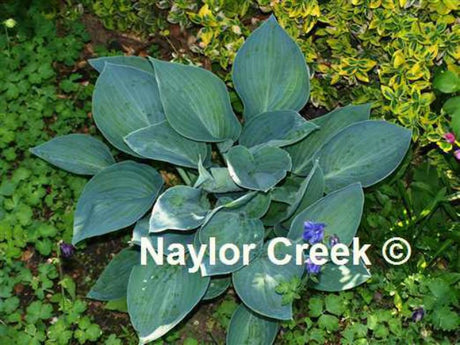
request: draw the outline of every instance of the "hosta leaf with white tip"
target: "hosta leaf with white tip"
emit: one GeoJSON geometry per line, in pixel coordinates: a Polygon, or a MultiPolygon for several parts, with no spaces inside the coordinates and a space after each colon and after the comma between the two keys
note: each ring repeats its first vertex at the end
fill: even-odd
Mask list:
{"type": "Polygon", "coordinates": [[[166,120],[162,122],[140,129],[131,133],[125,137],[125,141],[132,150],[143,157],[156,160],[162,161],[181,166],[193,168],[197,168],[201,156],[204,159],[210,155],[210,149],[206,143],[194,141],[183,137],[172,128],[166,120]]]}
{"type": "Polygon", "coordinates": [[[114,257],[106,267],[86,297],[98,300],[105,301],[114,300],[122,298],[126,298],[128,282],[131,271],[135,265],[139,264],[140,254],[137,250],[130,248],[124,249],[114,257]]]}
{"type": "Polygon", "coordinates": [[[359,181],[363,187],[368,187],[382,180],[394,171],[403,159],[409,147],[411,139],[411,131],[402,127],[383,121],[364,121],[353,124],[341,131],[325,144],[316,155],[324,175],[327,190],[332,191],[359,181]]]}
{"type": "Polygon", "coordinates": [[[104,68],[106,63],[109,63],[119,65],[134,67],[149,73],[153,74],[154,72],[153,67],[149,61],[145,58],[140,57],[136,56],[111,56],[107,57],[103,57],[91,59],[88,60],[89,64],[100,73],[102,72],[104,68]]]}
{"type": "Polygon", "coordinates": [[[362,284],[372,276],[369,271],[365,266],[362,261],[357,265],[354,265],[350,255],[350,260],[347,265],[338,266],[331,262],[327,263],[321,267],[321,272],[318,276],[318,282],[311,284],[312,288],[322,291],[335,292],[351,289],[362,284]]]}
{"type": "Polygon", "coordinates": [[[176,131],[187,138],[199,141],[214,142],[221,142],[229,139],[236,140],[240,134],[241,126],[232,109],[228,92],[224,82],[207,70],[197,67],[151,59],[155,72],[167,120],[176,131]]]}
{"type": "Polygon", "coordinates": [[[326,224],[325,233],[329,235],[334,235],[338,236],[341,243],[350,244],[355,234],[360,223],[363,209],[364,199],[363,189],[359,183],[355,183],[346,187],[328,194],[311,205],[297,215],[293,220],[287,237],[293,240],[301,239],[304,231],[304,222],[308,221],[326,224]]]}
{"type": "Polygon", "coordinates": [[[97,80],[93,96],[93,116],[97,126],[110,143],[120,150],[133,155],[138,156],[135,152],[128,147],[123,138],[130,133],[134,131],[162,121],[165,119],[156,82],[154,75],[133,67],[112,64],[106,63],[105,68],[97,80]]]}
{"type": "MultiPolygon", "coordinates": [[[[276,291],[279,284],[283,282],[288,282],[295,278],[301,278],[304,271],[304,265],[296,265],[295,260],[285,265],[278,265],[272,262],[267,253],[268,243],[267,243],[261,255],[252,261],[250,265],[244,267],[233,274],[233,285],[238,295],[244,303],[247,306],[257,313],[270,318],[282,320],[288,320],[292,319],[292,302],[287,304],[283,302],[283,295],[276,291]]],[[[281,244],[274,247],[274,253],[277,258],[281,258],[288,254],[295,258],[295,246],[287,247],[281,244]]]]}
{"type": "Polygon", "coordinates": [[[96,174],[105,168],[115,163],[114,159],[110,152],[109,148],[102,142],[88,135],[82,134],[71,134],[63,136],[56,137],[45,143],[30,149],[33,154],[60,168],[76,174],[91,175],[96,174]]]}
{"type": "Polygon", "coordinates": [[[206,291],[209,284],[209,277],[201,277],[199,272],[189,274],[187,266],[173,265],[168,264],[158,265],[151,261],[146,266],[134,266],[129,279],[127,299],[129,315],[134,328],[137,332],[140,340],[140,344],[145,344],[161,337],[173,328],[193,309],[202,298],[206,291]]]}
{"type": "Polygon", "coordinates": [[[243,146],[235,146],[230,149],[226,156],[229,171],[232,178],[239,186],[249,189],[262,191],[266,192],[284,178],[291,167],[291,161],[289,155],[283,150],[277,147],[261,146],[250,149],[248,149],[243,146]]]}
{"type": "Polygon", "coordinates": [[[274,342],[279,329],[279,325],[278,322],[264,317],[255,313],[243,305],[240,305],[235,311],[231,319],[227,333],[226,342],[227,345],[272,345],[274,342]]]}
{"type": "MultiPolygon", "coordinates": [[[[216,243],[216,252],[219,252],[220,248],[225,245],[231,243],[235,245],[241,253],[245,244],[255,244],[257,248],[250,252],[250,259],[257,255],[263,243],[264,233],[264,228],[262,222],[257,219],[250,218],[244,213],[221,210],[214,214],[210,220],[197,232],[198,240],[196,244],[204,244],[208,245],[208,250],[205,257],[209,257],[209,245],[211,238],[214,238],[216,243]]],[[[235,263],[230,265],[222,263],[217,257],[215,265],[209,265],[209,261],[205,258],[204,262],[206,270],[205,275],[219,275],[234,272],[243,266],[243,257],[241,255],[235,263]]]]}
{"type": "Polygon", "coordinates": [[[272,16],[251,34],[236,55],[233,67],[232,75],[235,88],[244,105],[244,117],[248,119],[263,112],[279,110],[292,110],[297,111],[303,108],[308,99],[310,90],[309,81],[309,71],[302,52],[290,36],[280,27],[274,16],[272,16]]]}
{"type": "Polygon", "coordinates": [[[74,230],[72,243],[75,244],[84,239],[109,233],[126,227],[132,224],[142,217],[152,205],[163,185],[163,181],[160,174],[152,167],[130,161],[125,161],[113,165],[103,170],[92,178],[84,188],[77,204],[74,219],[74,230]]]}
{"type": "Polygon", "coordinates": [[[260,114],[253,117],[246,123],[239,139],[239,144],[249,148],[261,144],[280,147],[292,144],[304,138],[319,127],[313,123],[305,120],[301,115],[294,111],[286,110],[280,110],[260,114]]]}
{"type": "Polygon", "coordinates": [[[336,109],[329,113],[318,118],[313,119],[311,122],[320,127],[320,129],[313,132],[309,136],[298,142],[285,148],[290,155],[292,160],[292,172],[299,175],[305,176],[309,173],[312,159],[317,151],[329,140],[342,129],[353,123],[369,119],[371,105],[370,103],[359,105],[350,105],[336,109]]]}
{"type": "Polygon", "coordinates": [[[154,206],[150,220],[150,232],[160,232],[166,230],[190,230],[198,227],[203,223],[210,208],[210,204],[206,194],[203,190],[180,185],[174,186],[166,190],[158,199],[154,206]]]}

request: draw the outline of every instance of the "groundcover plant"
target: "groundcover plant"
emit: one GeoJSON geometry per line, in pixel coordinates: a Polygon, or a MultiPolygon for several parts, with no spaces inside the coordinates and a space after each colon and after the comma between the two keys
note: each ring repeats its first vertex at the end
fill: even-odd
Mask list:
{"type": "MultiPolygon", "coordinates": [[[[131,320],[142,345],[161,337],[178,324],[202,300],[212,299],[222,294],[232,285],[242,302],[232,317],[227,334],[227,344],[273,344],[281,321],[292,319],[292,303],[299,294],[308,299],[308,289],[339,291],[352,288],[366,281],[371,276],[363,263],[338,266],[330,261],[320,267],[306,254],[300,265],[293,261],[280,266],[268,258],[266,249],[274,239],[285,238],[295,243],[324,244],[330,247],[336,244],[350,245],[360,223],[364,200],[363,189],[380,181],[393,172],[403,158],[410,143],[411,131],[385,121],[369,120],[370,105],[349,105],[310,121],[305,120],[298,112],[307,102],[309,95],[309,70],[297,45],[278,24],[272,16],[249,37],[236,56],[232,74],[234,87],[244,106],[243,122],[233,112],[226,84],[209,71],[197,67],[138,57],[110,57],[89,61],[100,73],[93,96],[93,116],[99,130],[116,149],[132,156],[132,160],[116,162],[108,147],[100,141],[87,135],[75,134],[59,137],[32,149],[34,154],[61,168],[76,174],[94,175],[83,190],[75,211],[73,243],[119,230],[135,224],[131,246],[123,250],[111,261],[89,293],[88,297],[104,301],[126,298],[131,320]],[[218,250],[231,243],[242,251],[244,245],[255,244],[247,266],[239,256],[229,264],[206,249],[202,269],[190,273],[190,254],[184,259],[179,244],[189,244],[196,248],[213,242],[218,250]],[[163,191],[163,178],[147,161],[161,161],[174,165],[186,185],[177,185],[163,191]],[[140,265],[140,244],[147,239],[153,248],[163,241],[168,261],[160,266],[150,259],[146,265],[140,265]]],[[[294,247],[276,246],[277,256],[294,255],[294,247]]]]}

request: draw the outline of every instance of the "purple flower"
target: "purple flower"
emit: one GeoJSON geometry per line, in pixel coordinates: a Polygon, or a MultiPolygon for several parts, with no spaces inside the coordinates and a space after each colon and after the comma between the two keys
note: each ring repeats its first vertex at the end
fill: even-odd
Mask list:
{"type": "Polygon", "coordinates": [[[67,244],[69,243],[62,242],[60,245],[60,249],[62,257],[66,258],[70,258],[74,253],[75,251],[75,247],[71,244],[67,244]]]}
{"type": "Polygon", "coordinates": [[[327,224],[321,223],[317,223],[309,221],[305,221],[307,222],[304,222],[304,228],[303,237],[304,241],[308,241],[311,245],[312,244],[318,243],[322,241],[324,237],[324,229],[326,225],[327,224]]]}
{"type": "Polygon", "coordinates": [[[460,149],[458,149],[454,151],[454,155],[457,160],[460,160],[460,149]]]}
{"type": "Polygon", "coordinates": [[[453,144],[455,143],[456,139],[454,134],[450,132],[446,132],[448,133],[445,133],[443,137],[444,137],[444,138],[448,143],[453,144]]]}
{"type": "Polygon", "coordinates": [[[423,308],[421,307],[415,310],[412,315],[412,321],[414,322],[418,322],[422,320],[425,314],[425,312],[423,308]]]}
{"type": "Polygon", "coordinates": [[[337,244],[340,243],[340,240],[338,236],[336,235],[332,235],[329,239],[329,244],[331,248],[337,244]]]}
{"type": "Polygon", "coordinates": [[[309,274],[313,274],[314,275],[319,274],[321,270],[321,266],[313,263],[309,257],[306,261],[306,269],[309,274]]]}

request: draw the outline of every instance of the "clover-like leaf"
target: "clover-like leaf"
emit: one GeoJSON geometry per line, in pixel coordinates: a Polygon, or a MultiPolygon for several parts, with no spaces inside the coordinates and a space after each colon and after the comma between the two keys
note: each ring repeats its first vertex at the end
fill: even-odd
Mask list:
{"type": "Polygon", "coordinates": [[[84,188],[77,204],[74,219],[74,230],[72,243],[75,244],[84,239],[109,233],[126,227],[132,224],[142,217],[152,205],[163,185],[163,181],[160,174],[152,167],[130,161],[125,161],[109,166],[93,177],[84,188]]]}
{"type": "Polygon", "coordinates": [[[230,175],[237,185],[248,189],[257,190],[266,192],[286,176],[287,171],[291,170],[291,161],[289,155],[283,150],[277,147],[261,146],[250,149],[240,146],[234,146],[228,152],[226,158],[230,175]]]}
{"type": "Polygon", "coordinates": [[[150,220],[150,232],[154,233],[166,230],[190,230],[198,227],[203,223],[210,208],[210,204],[206,194],[203,190],[181,185],[174,186],[166,190],[158,199],[154,206],[150,220]]]}
{"type": "Polygon", "coordinates": [[[224,82],[210,72],[202,68],[157,60],[151,59],[153,64],[167,120],[176,131],[187,138],[199,141],[214,142],[221,142],[229,139],[236,140],[241,132],[241,126],[232,109],[228,92],[224,82]]]}
{"type": "Polygon", "coordinates": [[[302,52],[294,41],[279,25],[274,16],[272,16],[250,35],[238,52],[235,58],[232,75],[235,88],[244,105],[244,117],[248,119],[263,112],[279,110],[292,110],[297,111],[303,108],[308,99],[310,90],[309,81],[309,71],[302,52]]]}
{"type": "Polygon", "coordinates": [[[157,85],[154,75],[133,67],[112,64],[107,62],[103,71],[97,80],[93,97],[93,116],[97,126],[110,143],[120,150],[135,156],[139,156],[135,152],[128,147],[123,138],[130,133],[134,131],[162,121],[165,119],[157,85]]]}
{"type": "Polygon", "coordinates": [[[56,137],[45,143],[30,149],[33,154],[60,168],[76,174],[92,175],[96,174],[105,168],[115,163],[114,159],[110,152],[109,148],[102,142],[88,135],[80,134],[71,134],[59,137],[56,137]]]}
{"type": "Polygon", "coordinates": [[[301,115],[294,111],[286,110],[280,110],[260,114],[251,118],[244,127],[239,140],[239,144],[248,147],[256,146],[261,144],[280,147],[292,144],[304,138],[319,127],[314,123],[306,121],[301,115]]]}
{"type": "Polygon", "coordinates": [[[210,155],[210,148],[206,143],[194,141],[183,137],[172,128],[167,121],[163,121],[156,124],[134,131],[124,138],[129,147],[138,154],[147,158],[162,161],[181,166],[193,168],[197,168],[199,162],[201,157],[206,158],[210,155]]]}
{"type": "Polygon", "coordinates": [[[392,173],[402,161],[409,147],[411,139],[411,131],[402,127],[382,121],[362,121],[349,126],[330,139],[316,154],[324,176],[327,190],[332,191],[359,181],[363,187],[368,187],[380,181],[392,173]]]}

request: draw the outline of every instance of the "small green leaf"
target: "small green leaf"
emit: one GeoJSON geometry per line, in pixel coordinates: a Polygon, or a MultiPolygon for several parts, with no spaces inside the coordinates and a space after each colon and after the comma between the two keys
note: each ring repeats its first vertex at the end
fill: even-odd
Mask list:
{"type": "Polygon", "coordinates": [[[456,92],[460,90],[460,77],[455,73],[448,70],[438,72],[433,79],[433,87],[438,90],[444,93],[452,93],[456,92]]]}
{"type": "Polygon", "coordinates": [[[233,180],[228,169],[220,167],[212,167],[209,172],[205,168],[200,159],[198,166],[199,175],[194,185],[194,188],[200,188],[210,193],[220,193],[237,192],[242,190],[233,180]]]}

